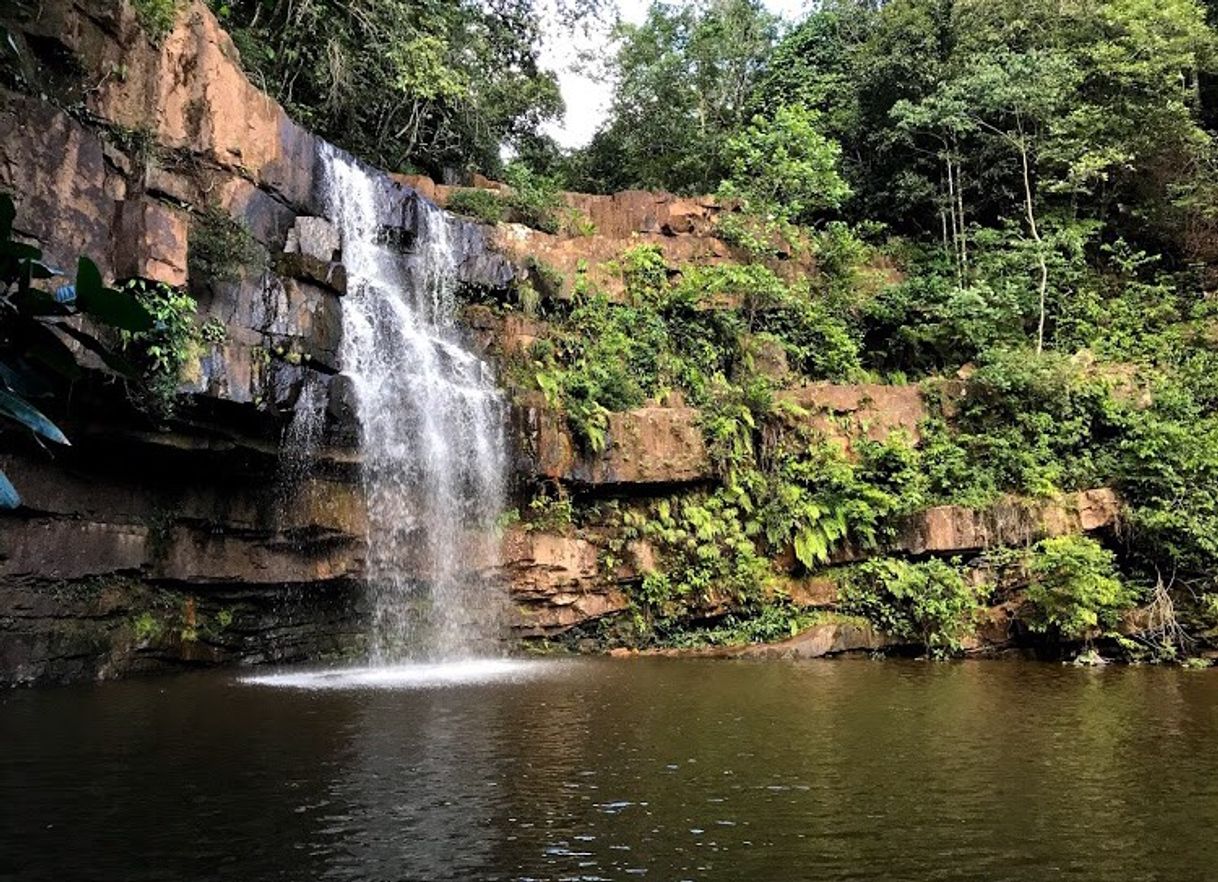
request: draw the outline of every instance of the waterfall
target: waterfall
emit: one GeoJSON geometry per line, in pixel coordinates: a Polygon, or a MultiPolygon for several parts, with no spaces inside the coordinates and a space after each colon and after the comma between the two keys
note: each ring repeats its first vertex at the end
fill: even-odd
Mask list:
{"type": "Polygon", "coordinates": [[[329,213],[340,232],[349,290],[342,302],[342,369],[352,382],[360,431],[361,466],[369,516],[367,577],[372,607],[371,653],[373,662],[469,657],[475,651],[476,638],[496,629],[502,601],[499,591],[478,576],[494,564],[496,520],[502,505],[505,466],[504,405],[489,366],[464,348],[453,319],[456,269],[450,237],[453,218],[420,198],[414,242],[404,253],[394,235],[385,235],[411,196],[328,144],[319,155],[329,213]]]}
{"type": "Polygon", "coordinates": [[[279,472],[276,494],[282,505],[287,503],[292,495],[310,472],[314,456],[324,428],[326,405],[326,387],[316,374],[311,373],[306,375],[292,413],[292,419],[285,428],[280,442],[279,459],[279,472]]]}

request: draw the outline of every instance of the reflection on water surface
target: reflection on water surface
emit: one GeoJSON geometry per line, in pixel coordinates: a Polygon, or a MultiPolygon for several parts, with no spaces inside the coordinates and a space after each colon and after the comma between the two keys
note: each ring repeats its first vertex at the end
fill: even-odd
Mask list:
{"type": "Polygon", "coordinates": [[[339,688],[272,688],[214,674],[0,694],[0,879],[549,880],[1209,880],[1218,866],[1218,678],[1211,673],[1145,668],[1091,670],[1018,663],[615,661],[516,662],[465,672],[465,683],[415,670],[416,688],[387,688],[368,672],[339,688]]]}

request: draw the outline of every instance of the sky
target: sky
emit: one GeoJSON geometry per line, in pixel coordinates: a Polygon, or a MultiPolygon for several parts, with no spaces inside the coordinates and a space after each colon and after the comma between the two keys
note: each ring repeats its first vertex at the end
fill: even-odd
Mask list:
{"type": "MultiPolygon", "coordinates": [[[[589,35],[560,28],[554,16],[548,16],[541,60],[543,65],[557,73],[566,108],[566,118],[545,128],[562,146],[572,148],[585,145],[591,138],[607,111],[611,95],[610,82],[580,73],[575,67],[580,52],[603,48],[607,38],[603,32],[589,35]]],[[[809,7],[809,0],[765,0],[765,5],[773,12],[789,19],[796,19],[809,7]]],[[[650,0],[617,0],[617,7],[623,21],[638,24],[644,20],[650,0]]]]}

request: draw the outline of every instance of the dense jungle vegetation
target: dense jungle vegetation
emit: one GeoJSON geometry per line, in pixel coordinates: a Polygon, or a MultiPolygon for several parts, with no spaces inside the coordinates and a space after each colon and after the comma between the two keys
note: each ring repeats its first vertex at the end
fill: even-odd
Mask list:
{"type": "MultiPolygon", "coordinates": [[[[553,77],[537,67],[538,10],[527,3],[441,4],[372,0],[341,6],[237,1],[221,6],[251,67],[303,118],[372,161],[452,174],[503,174],[498,147],[509,144],[517,158],[506,171],[535,226],[552,229],[558,188],[597,192],[644,188],[723,196],[740,209],[722,216],[719,234],[739,248],[740,264],[666,274],[660,254],[643,246],[621,257],[628,302],[613,303],[580,275],[573,307],[549,307],[555,331],[510,371],[512,383],[545,390],[589,452],[604,448],[607,414],[679,390],[701,410],[721,486],[644,511],[613,507],[621,538],[649,537],[669,565],[639,588],[634,640],[676,642],[781,636],[808,618],[785,604],[769,559],[790,545],[805,572],[822,569],[845,542],[882,551],[907,515],[938,502],[984,506],[1007,494],[1038,499],[1105,484],[1117,488],[1129,505],[1121,532],[1106,542],[1068,536],[962,563],[883,558],[837,573],[845,608],[941,655],[957,651],[979,608],[1000,599],[1002,584],[1024,588],[1027,630],[1085,643],[1105,635],[1138,658],[1187,656],[1218,623],[1218,422],[1214,406],[1218,313],[1212,292],[1218,247],[1214,10],[1195,0],[828,0],[797,24],[783,23],[752,0],[653,5],[641,26],[618,25],[605,66],[615,85],[610,115],[587,148],[565,153],[538,132],[561,108],[553,77]],[[924,383],[934,401],[944,378],[959,378],[965,390],[924,425],[920,445],[904,437],[860,445],[851,455],[799,428],[779,387],[808,379],[924,383]],[[716,594],[734,596],[746,611],[706,631],[689,625],[697,604],[716,594]],[[757,366],[765,346],[781,349],[795,380],[777,378],[757,366]],[[1142,629],[1114,631],[1134,606],[1149,607],[1142,629]],[[707,310],[698,305],[727,294],[739,307],[707,310]],[[803,259],[818,269],[805,277],[780,270],[803,259]]],[[[533,518],[568,523],[582,513],[562,496],[536,500],[533,518]]],[[[453,207],[492,220],[504,217],[500,200],[471,192],[453,207]]],[[[545,311],[545,292],[528,289],[519,305],[545,311]]]]}

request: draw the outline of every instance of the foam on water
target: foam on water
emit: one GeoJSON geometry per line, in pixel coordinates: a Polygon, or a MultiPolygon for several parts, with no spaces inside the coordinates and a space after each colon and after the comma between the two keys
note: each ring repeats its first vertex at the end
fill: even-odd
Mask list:
{"type": "Polygon", "coordinates": [[[554,671],[556,663],[537,660],[505,659],[473,659],[449,662],[405,664],[262,674],[239,678],[242,684],[309,690],[342,690],[365,689],[409,690],[475,685],[497,682],[532,679],[554,671]]]}

